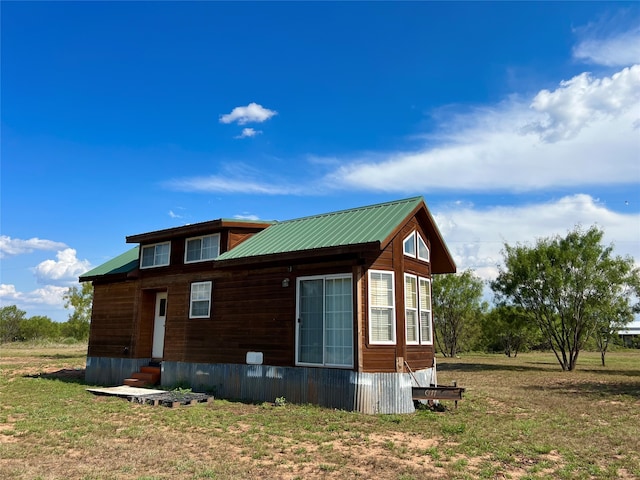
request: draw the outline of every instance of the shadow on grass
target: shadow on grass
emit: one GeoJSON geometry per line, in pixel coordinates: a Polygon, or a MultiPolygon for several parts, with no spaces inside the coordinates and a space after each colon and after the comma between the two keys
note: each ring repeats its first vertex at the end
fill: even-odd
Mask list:
{"type": "Polygon", "coordinates": [[[29,375],[24,375],[24,378],[39,378],[51,380],[58,380],[63,382],[68,383],[84,384],[85,376],[85,369],[63,369],[53,372],[48,372],[29,375]]]}
{"type": "Polygon", "coordinates": [[[62,359],[67,359],[82,358],[86,357],[86,354],[42,354],[37,356],[38,358],[51,359],[59,360],[62,359]]]}
{"type": "Polygon", "coordinates": [[[555,394],[577,395],[591,395],[599,397],[626,395],[633,397],[640,398],[640,383],[636,382],[623,383],[619,382],[613,382],[609,383],[603,382],[581,382],[577,383],[572,383],[564,385],[553,385],[537,386],[533,385],[522,387],[526,390],[530,390],[552,392],[555,394]]]}
{"type": "MultiPolygon", "coordinates": [[[[560,365],[556,362],[527,362],[526,364],[510,365],[499,363],[479,363],[458,362],[454,363],[438,363],[437,370],[444,372],[466,372],[470,373],[477,372],[503,371],[508,372],[545,372],[562,373],[560,365]]],[[[640,377],[640,370],[631,370],[609,369],[605,367],[595,369],[591,368],[584,369],[578,364],[576,370],[577,373],[587,373],[596,374],[604,376],[619,376],[640,377]]],[[[570,375],[573,372],[565,372],[570,375]]]]}
{"type": "Polygon", "coordinates": [[[553,369],[553,364],[546,364],[546,367],[541,366],[519,365],[491,364],[485,363],[438,363],[437,370],[445,372],[470,372],[505,371],[511,371],[515,372],[526,371],[535,371],[539,372],[548,371],[553,369]]]}

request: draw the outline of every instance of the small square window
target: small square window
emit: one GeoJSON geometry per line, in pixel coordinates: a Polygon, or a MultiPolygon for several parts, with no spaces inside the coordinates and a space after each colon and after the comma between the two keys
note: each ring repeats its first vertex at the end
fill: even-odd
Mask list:
{"type": "Polygon", "coordinates": [[[149,268],[169,265],[170,255],[170,242],[166,242],[153,245],[143,246],[140,264],[140,268],[149,268]]]}
{"type": "Polygon", "coordinates": [[[213,260],[219,256],[220,244],[220,234],[215,234],[206,236],[190,238],[186,240],[185,255],[185,263],[190,263],[211,260],[213,260]]]}

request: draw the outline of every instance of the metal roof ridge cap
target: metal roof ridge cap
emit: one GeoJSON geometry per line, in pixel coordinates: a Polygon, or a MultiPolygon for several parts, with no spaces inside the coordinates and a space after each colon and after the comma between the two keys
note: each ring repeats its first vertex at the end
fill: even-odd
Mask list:
{"type": "Polygon", "coordinates": [[[424,203],[424,199],[421,195],[412,197],[385,202],[381,202],[376,204],[362,206],[322,213],[305,216],[276,222],[279,224],[289,223],[316,218],[326,217],[339,214],[347,213],[360,210],[366,210],[385,206],[389,206],[394,204],[407,203],[418,200],[422,200],[424,203]]]}

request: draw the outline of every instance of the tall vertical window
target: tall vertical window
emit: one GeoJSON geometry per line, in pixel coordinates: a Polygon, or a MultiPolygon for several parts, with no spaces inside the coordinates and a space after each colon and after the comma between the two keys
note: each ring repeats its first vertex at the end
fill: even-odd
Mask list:
{"type": "Polygon", "coordinates": [[[430,280],[405,273],[405,307],[406,341],[407,344],[433,344],[432,333],[431,300],[431,289],[430,280]]]}
{"type": "Polygon", "coordinates": [[[212,283],[210,280],[205,282],[195,282],[191,284],[190,303],[190,311],[189,318],[206,318],[210,317],[212,283]]]}
{"type": "Polygon", "coordinates": [[[220,245],[220,234],[215,234],[206,236],[190,238],[186,240],[185,253],[185,263],[190,263],[216,259],[219,255],[220,245]]]}
{"type": "Polygon", "coordinates": [[[419,300],[420,322],[420,342],[423,344],[433,344],[432,321],[431,287],[431,283],[429,279],[419,277],[419,300]]]}
{"type": "Polygon", "coordinates": [[[332,275],[330,276],[302,277],[298,279],[297,327],[296,332],[297,347],[296,352],[296,363],[306,365],[340,367],[353,367],[353,304],[351,275],[332,275]]]}
{"type": "Polygon", "coordinates": [[[394,272],[369,270],[369,340],[371,344],[395,344],[395,305],[394,282],[394,272]]]}
{"type": "Polygon", "coordinates": [[[170,253],[170,242],[165,242],[152,245],[143,246],[140,265],[141,268],[148,268],[169,265],[170,253]]]}
{"type": "Polygon", "coordinates": [[[418,304],[417,279],[415,275],[405,274],[405,314],[406,336],[406,344],[419,344],[419,327],[418,304]]]}

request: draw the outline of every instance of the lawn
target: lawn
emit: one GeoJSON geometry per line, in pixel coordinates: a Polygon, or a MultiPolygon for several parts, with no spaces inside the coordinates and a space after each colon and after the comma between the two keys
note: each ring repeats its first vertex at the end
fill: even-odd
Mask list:
{"type": "Polygon", "coordinates": [[[551,353],[520,354],[515,359],[497,355],[465,355],[458,359],[438,359],[438,381],[467,387],[465,398],[456,409],[451,401],[444,412],[422,410],[410,415],[366,415],[303,405],[247,404],[222,400],[177,408],[155,407],[87,393],[82,378],[86,346],[32,346],[0,345],[0,479],[226,479],[265,478],[282,479],[351,478],[404,479],[557,479],[640,479],[640,351],[611,352],[607,357],[607,367],[600,367],[598,353],[582,353],[575,372],[562,372],[551,353]]]}

